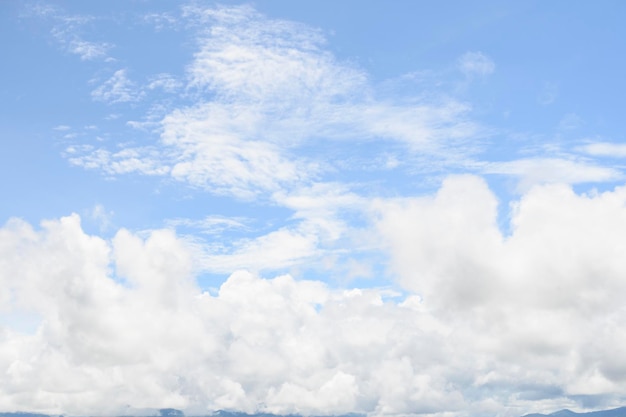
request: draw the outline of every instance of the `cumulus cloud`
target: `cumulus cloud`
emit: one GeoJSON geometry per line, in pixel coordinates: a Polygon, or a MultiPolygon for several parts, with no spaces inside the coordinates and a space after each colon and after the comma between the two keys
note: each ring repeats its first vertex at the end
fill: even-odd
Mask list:
{"type": "MultiPolygon", "coordinates": [[[[619,237],[624,215],[622,204],[625,195],[623,188],[597,195],[576,195],[568,185],[556,184],[534,187],[512,206],[511,219],[512,235],[505,238],[498,229],[496,221],[498,201],[481,179],[471,176],[449,178],[434,197],[407,199],[384,209],[386,214],[381,225],[384,236],[390,236],[394,246],[393,257],[404,272],[399,274],[407,288],[441,300],[448,294],[446,308],[481,305],[486,301],[509,303],[517,301],[553,307],[563,303],[571,308],[584,306],[585,300],[592,302],[599,301],[590,295],[596,291],[594,281],[599,278],[610,280],[602,285],[603,296],[611,298],[615,296],[609,284],[622,288],[617,271],[622,263],[615,255],[623,244],[619,237]]],[[[589,306],[590,310],[602,307],[594,304],[589,306]]]]}
{"type": "MultiPolygon", "coordinates": [[[[381,208],[383,215],[378,227],[389,244],[394,269],[404,287],[418,293],[437,316],[448,316],[457,326],[471,333],[471,342],[462,343],[465,349],[492,359],[488,378],[490,382],[474,380],[477,386],[504,387],[511,384],[511,389],[519,395],[525,391],[523,386],[538,381],[551,381],[552,391],[574,396],[582,393],[585,383],[587,393],[617,394],[622,374],[615,376],[600,369],[596,341],[607,336],[604,327],[625,314],[621,298],[626,287],[620,276],[625,265],[618,253],[625,248],[622,234],[626,226],[624,206],[626,195],[623,187],[602,194],[577,195],[566,185],[546,185],[533,188],[513,205],[511,214],[512,234],[505,238],[496,226],[497,201],[483,181],[475,177],[456,177],[448,179],[435,196],[403,200],[381,208]],[[592,356],[585,353],[589,349],[596,351],[592,356]]],[[[541,390],[546,397],[550,390],[541,390]]]]}
{"type": "MultiPolygon", "coordinates": [[[[17,219],[2,227],[2,267],[3,309],[32,309],[43,316],[36,333],[26,334],[4,327],[0,363],[6,371],[0,387],[3,408],[54,412],[111,414],[122,412],[129,403],[134,408],[171,406],[201,412],[224,408],[252,411],[322,413],[348,412],[375,407],[379,398],[384,412],[407,410],[416,399],[404,405],[393,404],[397,394],[384,392],[387,377],[373,366],[392,343],[410,343],[406,330],[417,331],[406,318],[420,316],[414,309],[385,302],[376,290],[337,291],[319,282],[298,281],[286,275],[267,280],[242,271],[232,275],[214,296],[199,291],[191,277],[193,262],[182,241],[168,230],[156,231],[143,238],[122,229],[109,241],[83,233],[78,215],[43,223],[40,231],[17,219]]],[[[422,391],[420,396],[440,406],[447,396],[424,384],[430,380],[419,368],[403,371],[403,383],[422,391]]],[[[383,361],[390,371],[401,368],[408,359],[392,358],[383,361]]]]}
{"type": "Polygon", "coordinates": [[[496,224],[498,201],[482,179],[472,176],[449,177],[434,196],[377,201],[374,208],[376,232],[390,256],[390,271],[407,293],[401,297],[380,289],[335,289],[319,281],[296,280],[287,274],[267,279],[246,271],[234,272],[213,296],[198,289],[193,274],[204,266],[193,247],[168,229],[138,234],[121,228],[110,240],[83,232],[78,215],[46,221],[38,229],[16,218],[0,228],[0,309],[5,312],[30,314],[40,318],[33,332],[4,322],[0,328],[0,368],[5,376],[0,382],[0,406],[5,409],[77,414],[116,414],[144,408],[174,407],[198,413],[219,409],[281,413],[330,414],[361,412],[376,415],[418,414],[515,416],[527,411],[576,405],[580,395],[594,397],[604,406],[614,405],[626,396],[622,386],[626,375],[618,347],[623,344],[621,326],[626,317],[622,301],[626,286],[622,278],[625,272],[626,188],[594,194],[576,194],[569,186],[554,184],[533,187],[511,207],[512,234],[503,237],[496,224]]]}

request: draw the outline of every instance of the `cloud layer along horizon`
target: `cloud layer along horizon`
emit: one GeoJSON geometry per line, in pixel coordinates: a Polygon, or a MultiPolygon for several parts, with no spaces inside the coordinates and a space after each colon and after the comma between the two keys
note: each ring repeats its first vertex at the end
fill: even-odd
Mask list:
{"type": "Polygon", "coordinates": [[[50,412],[115,414],[127,412],[128,404],[135,408],[175,407],[198,413],[221,409],[280,413],[337,414],[357,411],[379,415],[452,412],[464,415],[516,415],[532,402],[545,408],[575,401],[577,396],[621,399],[626,369],[619,347],[624,343],[619,329],[626,317],[623,301],[626,262],[618,255],[626,250],[626,188],[595,195],[578,195],[565,185],[537,186],[515,204],[512,235],[504,237],[496,227],[496,198],[481,179],[472,175],[448,178],[434,196],[376,202],[374,224],[392,259],[392,265],[405,295],[380,289],[333,289],[321,281],[296,280],[289,275],[262,277],[243,270],[234,272],[213,295],[194,284],[194,251],[171,230],[156,230],[143,237],[122,228],[109,240],[83,232],[78,215],[46,221],[37,229],[17,218],[1,228],[1,309],[12,312],[18,325],[2,327],[0,363],[7,370],[0,386],[3,409],[27,409],[50,412]]]}

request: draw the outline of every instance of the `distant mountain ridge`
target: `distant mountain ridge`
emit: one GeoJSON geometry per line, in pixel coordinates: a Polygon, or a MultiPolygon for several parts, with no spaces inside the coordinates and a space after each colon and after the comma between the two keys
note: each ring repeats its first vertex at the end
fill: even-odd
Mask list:
{"type": "MultiPolygon", "coordinates": [[[[566,409],[561,410],[548,414],[535,413],[527,414],[521,417],[626,417],[626,406],[613,409],[588,412],[579,413],[566,409]]],[[[302,415],[296,414],[280,415],[268,413],[260,413],[250,414],[242,412],[220,410],[211,414],[200,416],[187,416],[190,417],[303,417],[302,415]]],[[[38,413],[20,412],[0,412],[0,417],[56,417],[58,416],[38,413]]],[[[184,413],[180,410],[168,408],[159,410],[159,414],[154,417],[185,417],[184,413]]],[[[353,413],[335,415],[331,417],[365,417],[365,414],[353,413]]],[[[134,417],[132,416],[119,416],[122,417],[134,417]]],[[[320,416],[308,416],[311,417],[322,417],[320,416]]]]}
{"type": "Polygon", "coordinates": [[[554,412],[555,413],[545,414],[535,413],[522,416],[523,417],[576,417],[574,416],[583,417],[626,417],[626,407],[620,407],[613,409],[596,411],[579,413],[566,409],[554,412]]]}
{"type": "Polygon", "coordinates": [[[44,414],[37,413],[21,412],[0,412],[0,417],[52,417],[52,416],[44,414]]]}

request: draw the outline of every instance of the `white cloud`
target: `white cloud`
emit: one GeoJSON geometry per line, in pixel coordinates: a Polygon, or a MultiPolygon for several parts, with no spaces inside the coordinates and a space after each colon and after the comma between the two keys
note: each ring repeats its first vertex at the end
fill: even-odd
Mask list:
{"type": "Polygon", "coordinates": [[[595,142],[576,148],[580,151],[593,156],[607,157],[622,158],[626,157],[626,144],[619,143],[603,142],[595,142]]]}
{"type": "Polygon", "coordinates": [[[272,226],[268,233],[267,225],[252,227],[250,219],[236,219],[213,216],[196,221],[189,219],[174,219],[165,222],[170,226],[178,228],[194,249],[202,269],[214,273],[227,274],[236,269],[245,268],[254,271],[277,271],[306,269],[311,268],[329,274],[331,267],[336,270],[346,269],[347,277],[339,276],[333,277],[342,280],[371,275],[369,262],[353,259],[376,246],[375,239],[365,237],[367,232],[350,226],[343,216],[361,217],[365,222],[364,211],[368,210],[368,201],[352,193],[343,185],[331,183],[317,183],[311,187],[303,188],[288,194],[278,192],[271,198],[280,205],[294,211],[292,215],[283,227],[272,226]],[[188,228],[198,228],[203,234],[214,235],[229,230],[238,229],[245,232],[246,236],[226,240],[198,237],[188,233],[188,228]]]}
{"type": "Polygon", "coordinates": [[[142,17],[143,21],[150,24],[154,26],[156,30],[162,30],[166,28],[170,28],[177,27],[179,22],[178,17],[171,13],[165,12],[160,13],[150,13],[146,14],[142,17]]]}
{"type": "Polygon", "coordinates": [[[484,163],[483,173],[511,175],[519,177],[520,181],[518,186],[520,190],[524,191],[537,184],[552,183],[562,183],[573,184],[614,181],[618,181],[624,177],[623,173],[615,168],[598,165],[584,160],[569,159],[561,158],[538,157],[501,162],[484,163]]]}
{"type": "Polygon", "coordinates": [[[218,234],[228,229],[248,229],[247,223],[250,219],[240,218],[232,218],[221,216],[208,216],[199,220],[184,218],[178,218],[166,220],[166,224],[170,227],[176,228],[177,227],[186,227],[198,229],[204,234],[218,234]]]}
{"type": "Polygon", "coordinates": [[[176,407],[205,412],[226,406],[249,411],[324,413],[348,412],[373,407],[384,382],[369,361],[406,336],[405,328],[413,321],[397,321],[405,314],[416,315],[411,309],[385,304],[377,291],[330,291],[322,282],[296,281],[287,275],[265,281],[246,272],[235,273],[222,285],[216,297],[200,293],[191,280],[191,253],[170,231],[154,231],[144,239],[122,229],[111,242],[83,233],[76,215],[45,223],[40,231],[17,219],[0,229],[3,245],[0,249],[2,288],[12,292],[13,301],[3,298],[3,308],[29,308],[41,313],[42,322],[33,336],[5,330],[0,357],[0,366],[8,370],[0,383],[3,408],[52,412],[115,414],[132,407],[176,407]],[[303,401],[291,396],[299,392],[303,401]],[[117,280],[109,275],[114,269],[117,280]]]}
{"type": "Polygon", "coordinates": [[[166,92],[172,93],[178,90],[182,87],[182,82],[178,80],[170,74],[165,73],[161,73],[151,77],[151,78],[147,88],[151,90],[156,89],[161,89],[166,92]]]}
{"type": "Polygon", "coordinates": [[[256,271],[263,270],[278,270],[303,263],[319,257],[321,250],[318,246],[318,230],[307,230],[305,223],[299,227],[279,229],[253,239],[249,238],[242,239],[234,242],[231,248],[218,248],[219,252],[213,253],[210,245],[208,251],[200,249],[204,252],[202,258],[202,268],[214,272],[226,274],[239,268],[244,268],[256,271]]]}
{"type": "Polygon", "coordinates": [[[96,60],[101,59],[107,61],[114,60],[108,55],[109,50],[113,48],[113,44],[106,42],[97,42],[85,40],[81,35],[81,28],[87,23],[95,19],[87,15],[70,15],[63,12],[60,8],[47,4],[40,4],[29,6],[26,10],[25,15],[32,16],[53,21],[50,32],[55,41],[64,49],[68,52],[80,56],[80,60],[96,60]]]}
{"type": "Polygon", "coordinates": [[[475,177],[453,177],[446,181],[436,196],[403,200],[383,207],[384,217],[379,226],[393,248],[391,252],[402,283],[407,288],[422,294],[426,303],[430,299],[439,300],[442,309],[462,309],[478,305],[520,305],[525,307],[577,309],[570,314],[606,313],[619,305],[619,289],[624,285],[619,277],[619,271],[625,265],[617,254],[624,245],[620,236],[626,225],[626,212],[622,205],[626,195],[626,188],[595,195],[576,195],[567,185],[557,184],[534,187],[514,205],[511,220],[513,234],[505,239],[497,227],[497,201],[483,181],[475,177]]]}
{"type": "Polygon", "coordinates": [[[139,100],[142,96],[142,92],[136,88],[135,84],[126,77],[127,69],[119,69],[110,78],[92,91],[91,95],[94,100],[104,102],[108,104],[131,102],[139,100]]]}
{"type": "Polygon", "coordinates": [[[215,90],[219,94],[236,100],[261,101],[274,106],[299,107],[304,104],[301,100],[312,100],[316,102],[344,99],[367,92],[365,73],[346,65],[337,63],[333,56],[321,48],[325,38],[318,31],[292,22],[268,19],[247,7],[209,9],[195,12],[215,23],[207,33],[201,34],[200,47],[190,68],[190,74],[194,85],[215,90]]]}
{"type": "Polygon", "coordinates": [[[282,184],[292,184],[303,180],[316,170],[314,166],[282,154],[280,147],[270,142],[252,139],[259,116],[248,109],[210,104],[196,108],[175,112],[165,117],[162,138],[163,144],[171,148],[176,160],[170,174],[175,178],[219,193],[232,194],[245,199],[263,192],[274,191],[280,188],[282,184]]]}
{"type": "MultiPolygon", "coordinates": [[[[515,417],[522,410],[576,406],[577,395],[595,395],[608,407],[626,396],[622,383],[626,375],[618,347],[623,343],[620,328],[626,317],[622,304],[626,223],[626,187],[599,194],[577,195],[567,186],[554,184],[531,188],[514,206],[511,214],[512,234],[505,238],[497,227],[497,200],[479,177],[450,177],[435,196],[382,201],[376,203],[378,236],[390,251],[392,270],[408,293],[406,299],[390,299],[382,289],[335,290],[317,281],[297,281],[287,275],[265,280],[242,270],[229,276],[214,297],[198,290],[192,273],[203,259],[171,230],[157,230],[140,236],[122,228],[111,241],[85,234],[76,215],[44,222],[39,230],[20,220],[12,220],[0,229],[0,310],[12,314],[28,313],[40,318],[35,332],[1,323],[0,366],[5,376],[0,382],[0,406],[6,409],[78,414],[117,414],[138,408],[175,407],[198,413],[220,408],[281,413],[334,414],[354,411],[377,415],[418,414],[465,416],[486,413],[515,417]]],[[[242,259],[223,268],[243,264],[254,251],[253,244],[240,247],[242,259]]],[[[283,262],[268,253],[269,262],[283,262]]]]}
{"type": "Polygon", "coordinates": [[[404,287],[420,293],[423,297],[430,298],[450,297],[455,299],[458,306],[479,303],[481,297],[488,296],[486,290],[490,288],[494,273],[488,266],[490,257],[497,256],[496,250],[500,237],[495,221],[497,202],[484,185],[473,177],[462,177],[446,181],[434,199],[430,198],[400,200],[397,204],[384,203],[384,220],[379,226],[382,230],[382,235],[388,237],[391,245],[394,260],[404,272],[399,274],[400,281],[404,287]],[[458,254],[453,251],[457,246],[463,248],[467,253],[458,254]],[[447,279],[457,279],[461,282],[445,283],[447,279]],[[409,274],[410,268],[419,265],[409,274]],[[417,216],[424,220],[416,221],[417,216]]]}
{"type": "Polygon", "coordinates": [[[105,43],[101,43],[91,42],[80,39],[73,39],[67,43],[67,48],[69,52],[79,55],[82,60],[92,60],[100,58],[108,58],[108,52],[112,47],[112,45],[105,43]]]}
{"type": "Polygon", "coordinates": [[[475,386],[506,390],[507,385],[518,395],[524,391],[523,385],[545,380],[557,394],[550,394],[543,388],[543,395],[578,395],[587,388],[587,393],[611,395],[620,392],[617,386],[624,375],[621,371],[613,375],[599,365],[598,359],[609,352],[603,348],[602,355],[595,350],[599,339],[616,337],[618,333],[603,330],[625,313],[619,295],[626,288],[619,274],[626,265],[619,254],[624,249],[623,234],[626,230],[626,188],[595,195],[577,195],[566,185],[549,185],[531,188],[514,207],[511,220],[513,234],[505,238],[497,228],[497,201],[481,179],[473,177],[460,177],[447,180],[436,196],[402,200],[381,206],[382,218],[378,228],[388,243],[394,270],[403,286],[422,295],[424,302],[438,318],[448,317],[465,352],[490,360],[489,371],[476,371],[485,376],[490,375],[491,382],[475,380],[475,386]]]}
{"type": "Polygon", "coordinates": [[[158,152],[147,148],[133,148],[123,149],[117,152],[113,153],[103,149],[94,149],[89,145],[71,146],[65,149],[64,155],[72,165],[78,166],[88,169],[96,169],[101,170],[108,175],[114,175],[134,173],[138,172],[145,175],[163,175],[167,173],[170,168],[159,161],[160,155],[158,152]]]}
{"type": "Polygon", "coordinates": [[[468,75],[475,75],[484,76],[492,74],[495,70],[495,64],[490,58],[481,52],[467,52],[459,58],[459,67],[462,72],[468,75]]]}
{"type": "MultiPolygon", "coordinates": [[[[197,23],[197,51],[188,67],[188,85],[183,86],[186,92],[193,91],[194,104],[174,109],[162,118],[160,143],[163,147],[162,161],[173,169],[163,170],[177,179],[219,194],[227,194],[247,198],[310,185],[314,179],[333,169],[331,161],[302,156],[302,147],[315,147],[320,139],[344,142],[361,142],[364,150],[368,142],[381,139],[398,142],[409,147],[410,152],[441,156],[454,145],[456,156],[475,151],[466,142],[467,138],[481,135],[481,127],[467,119],[468,106],[450,99],[427,101],[415,98],[400,103],[375,98],[374,88],[363,71],[347,62],[340,62],[324,48],[325,40],[320,31],[288,21],[269,19],[248,7],[226,7],[208,8],[186,7],[184,16],[188,21],[197,23]]],[[[93,93],[94,98],[108,102],[134,101],[141,96],[128,81],[123,69],[93,93]]],[[[164,75],[153,80],[147,88],[178,88],[175,80],[164,75]]]]}

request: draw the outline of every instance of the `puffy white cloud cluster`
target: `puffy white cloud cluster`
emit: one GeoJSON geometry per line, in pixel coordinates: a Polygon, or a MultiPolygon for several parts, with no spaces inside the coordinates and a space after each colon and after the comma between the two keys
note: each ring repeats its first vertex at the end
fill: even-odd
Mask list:
{"type": "Polygon", "coordinates": [[[612,192],[578,195],[567,185],[552,184],[533,188],[511,207],[511,236],[503,237],[497,225],[497,201],[485,182],[474,176],[449,177],[435,197],[408,199],[384,207],[385,215],[379,226],[391,243],[396,267],[406,287],[423,293],[426,298],[436,293],[446,307],[469,308],[486,302],[519,306],[531,305],[540,308],[573,308],[579,311],[606,311],[619,306],[626,284],[621,276],[626,260],[619,256],[626,248],[623,232],[626,228],[626,189],[618,188],[612,192]]]}
{"type": "Polygon", "coordinates": [[[11,220],[0,229],[0,310],[5,317],[0,332],[0,409],[41,411],[88,415],[127,413],[147,408],[176,407],[195,414],[220,409],[282,413],[331,414],[357,411],[377,415],[520,415],[527,411],[576,406],[580,398],[608,406],[625,397],[626,364],[623,353],[624,339],[626,274],[626,187],[599,194],[579,195],[564,185],[534,187],[512,209],[512,233],[504,237],[496,226],[497,201],[480,177],[450,177],[434,196],[378,201],[373,205],[375,227],[390,255],[392,269],[407,294],[400,296],[381,289],[336,290],[321,282],[296,280],[287,274],[268,280],[244,271],[234,272],[213,295],[200,290],[193,279],[197,263],[185,242],[167,229],[138,235],[122,228],[110,241],[83,232],[78,215],[43,222],[39,230],[20,220],[11,220]],[[20,325],[19,316],[39,318],[34,330],[20,325]]]}
{"type": "Polygon", "coordinates": [[[366,409],[385,413],[396,409],[407,411],[415,401],[394,402],[403,396],[387,386],[390,377],[419,388],[420,396],[439,404],[442,394],[431,387],[419,387],[427,377],[405,369],[400,376],[392,373],[410,361],[397,356],[411,354],[411,344],[424,342],[411,337],[422,332],[417,325],[422,314],[410,306],[402,306],[384,302],[377,290],[332,291],[322,282],[296,281],[288,275],[266,280],[245,272],[234,273],[221,287],[216,297],[199,291],[192,280],[192,260],[181,241],[169,230],[154,231],[145,239],[121,229],[110,242],[83,232],[77,215],[43,223],[40,231],[19,220],[12,220],[1,229],[2,310],[35,313],[42,319],[34,334],[5,324],[2,330],[0,365],[5,376],[0,384],[0,408],[81,414],[107,414],[127,412],[127,406],[134,408],[178,407],[201,413],[216,409],[262,410],[276,412],[332,413],[366,409]],[[397,353],[387,351],[391,343],[397,353]]]}
{"type": "Polygon", "coordinates": [[[614,353],[616,346],[623,346],[618,328],[626,323],[626,307],[624,303],[626,261],[622,255],[626,249],[626,188],[620,187],[611,192],[577,195],[569,186],[556,184],[534,187],[511,207],[511,235],[503,236],[497,226],[497,201],[482,179],[468,176],[449,178],[435,196],[383,203],[379,230],[387,239],[394,269],[406,288],[421,294],[433,314],[454,324],[456,334],[463,335],[463,348],[486,361],[483,376],[476,372],[473,384],[478,388],[511,386],[511,398],[534,398],[561,393],[570,397],[599,394],[622,395],[621,385],[626,377],[622,362],[614,353]]]}

